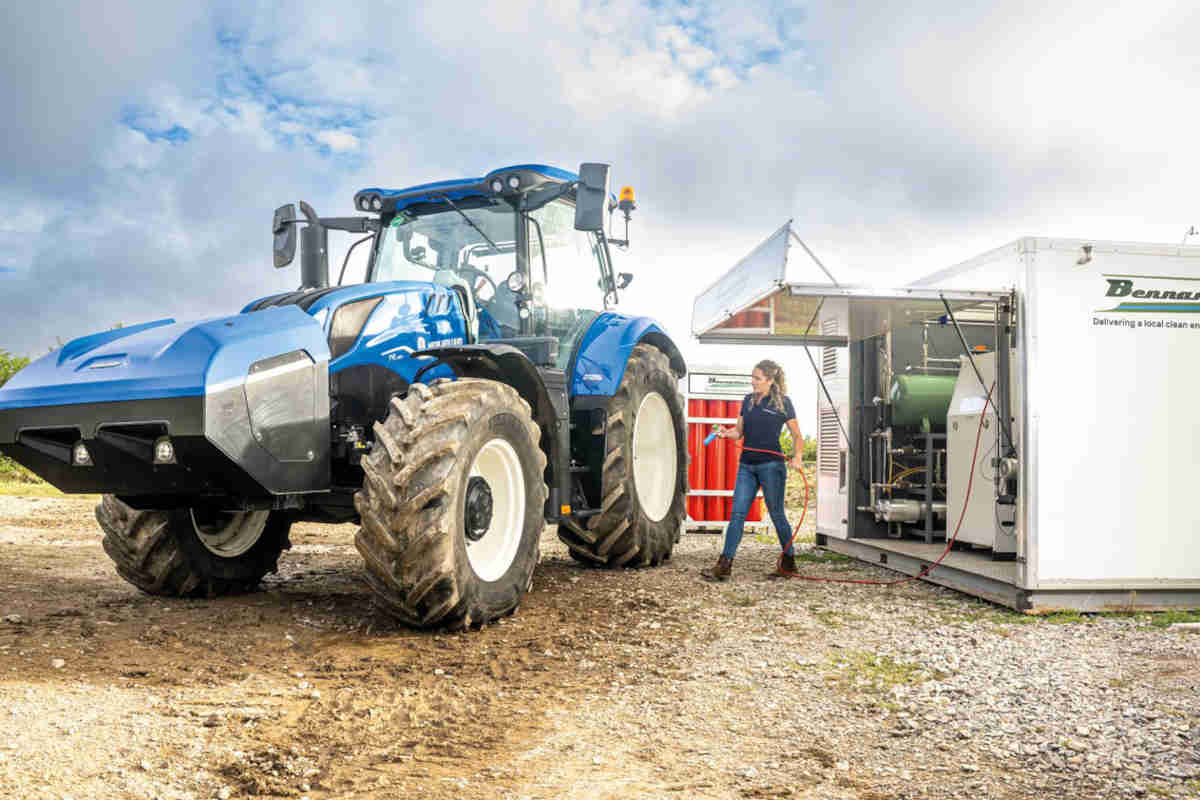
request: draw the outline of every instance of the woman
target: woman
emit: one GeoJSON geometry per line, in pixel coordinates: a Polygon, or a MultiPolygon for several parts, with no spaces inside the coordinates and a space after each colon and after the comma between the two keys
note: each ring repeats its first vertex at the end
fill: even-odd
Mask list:
{"type": "Polygon", "coordinates": [[[784,554],[770,577],[784,577],[795,570],[794,550],[791,545],[792,531],[784,511],[784,491],[787,475],[787,463],[780,450],[779,438],[782,427],[787,424],[795,444],[792,467],[801,468],[802,439],[796,419],[793,404],[787,396],[784,372],[776,362],[764,360],[756,364],[751,376],[752,392],[744,398],[736,426],[717,430],[717,436],[726,439],[745,439],[734,490],[730,520],[726,529],[723,550],[715,565],[701,574],[709,581],[725,581],[730,577],[733,558],[742,538],[745,519],[760,486],[784,554]]]}

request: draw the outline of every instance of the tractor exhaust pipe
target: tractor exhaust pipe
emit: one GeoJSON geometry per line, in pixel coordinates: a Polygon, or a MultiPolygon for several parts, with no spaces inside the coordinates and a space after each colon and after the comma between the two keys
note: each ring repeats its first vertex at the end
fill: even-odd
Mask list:
{"type": "Polygon", "coordinates": [[[300,201],[299,206],[308,223],[301,231],[301,289],[326,288],[329,283],[328,252],[328,231],[311,206],[304,201],[300,201]]]}

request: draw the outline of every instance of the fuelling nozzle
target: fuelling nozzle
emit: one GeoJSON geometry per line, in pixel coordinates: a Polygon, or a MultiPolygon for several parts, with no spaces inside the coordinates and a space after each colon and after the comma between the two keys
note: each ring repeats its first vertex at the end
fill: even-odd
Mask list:
{"type": "Polygon", "coordinates": [[[717,433],[718,432],[714,431],[707,436],[704,440],[703,445],[707,446],[717,437],[717,433]]]}

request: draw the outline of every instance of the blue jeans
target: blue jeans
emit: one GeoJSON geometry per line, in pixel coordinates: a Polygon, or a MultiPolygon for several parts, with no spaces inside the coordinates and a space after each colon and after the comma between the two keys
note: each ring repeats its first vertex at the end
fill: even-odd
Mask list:
{"type": "Polygon", "coordinates": [[[739,464],[732,502],[730,520],[726,530],[722,556],[732,560],[742,538],[745,519],[756,494],[761,485],[765,502],[777,533],[781,546],[788,555],[794,555],[794,548],[789,544],[792,537],[792,530],[784,511],[784,491],[787,474],[787,463],[778,459],[758,464],[739,464]]]}

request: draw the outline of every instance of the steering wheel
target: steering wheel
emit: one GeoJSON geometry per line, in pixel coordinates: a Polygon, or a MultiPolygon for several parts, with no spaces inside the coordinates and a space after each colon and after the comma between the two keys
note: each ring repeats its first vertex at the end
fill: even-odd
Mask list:
{"type": "Polygon", "coordinates": [[[469,265],[463,265],[458,268],[458,273],[465,278],[470,285],[477,299],[483,303],[490,303],[497,296],[498,288],[494,280],[485,272],[469,265]]]}

